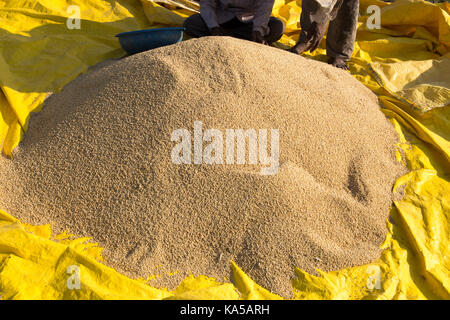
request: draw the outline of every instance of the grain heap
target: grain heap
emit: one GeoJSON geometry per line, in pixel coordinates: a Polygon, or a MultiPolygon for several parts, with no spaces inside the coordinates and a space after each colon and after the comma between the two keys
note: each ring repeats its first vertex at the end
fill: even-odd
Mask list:
{"type": "Polygon", "coordinates": [[[132,277],[160,274],[151,284],[173,288],[189,273],[206,275],[229,281],[231,259],[261,285],[284,296],[290,296],[295,266],[314,273],[315,268],[333,270],[370,262],[380,256],[379,246],[386,235],[385,225],[392,199],[392,185],[404,171],[394,158],[395,132],[381,112],[375,95],[344,71],[273,48],[235,39],[210,37],[189,41],[132,56],[83,75],[49,98],[42,112],[32,116],[29,130],[12,159],[0,159],[0,208],[28,223],[39,224],[52,222],[56,232],[67,230],[79,236],[90,236],[102,246],[107,264],[132,277]],[[201,121],[204,131],[213,128],[225,133],[227,129],[279,129],[279,169],[274,175],[260,175],[261,164],[174,164],[170,155],[177,142],[171,141],[173,131],[183,127],[192,134],[195,121],[201,121]],[[166,274],[180,271],[171,277],[166,274]]]}

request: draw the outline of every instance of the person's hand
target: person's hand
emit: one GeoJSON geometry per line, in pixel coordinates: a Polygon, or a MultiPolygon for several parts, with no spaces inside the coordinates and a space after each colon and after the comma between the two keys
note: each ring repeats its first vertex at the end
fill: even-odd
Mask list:
{"type": "Polygon", "coordinates": [[[220,27],[215,27],[210,30],[211,36],[225,36],[226,34],[224,29],[220,27]]]}
{"type": "Polygon", "coordinates": [[[325,33],[326,29],[326,24],[320,24],[313,22],[311,26],[308,30],[305,30],[305,35],[290,51],[299,54],[309,50],[311,52],[315,51],[318,47],[325,33]]]}
{"type": "Polygon", "coordinates": [[[267,44],[267,43],[260,31],[253,31],[252,34],[251,40],[254,42],[262,44],[267,44]]]}
{"type": "Polygon", "coordinates": [[[321,41],[324,36],[326,29],[326,24],[319,24],[315,22],[313,22],[311,28],[308,32],[308,39],[307,43],[310,45],[305,49],[311,52],[312,52],[316,50],[320,44],[321,41]]]}

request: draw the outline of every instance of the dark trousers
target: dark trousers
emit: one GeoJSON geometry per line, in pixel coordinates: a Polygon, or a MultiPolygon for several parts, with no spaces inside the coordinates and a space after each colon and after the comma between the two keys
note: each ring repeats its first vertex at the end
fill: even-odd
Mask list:
{"type": "MultiPolygon", "coordinates": [[[[246,23],[242,22],[236,18],[233,19],[220,25],[221,28],[230,36],[247,40],[251,40],[253,28],[253,22],[246,23]]],[[[186,28],[185,33],[190,36],[196,38],[207,36],[211,36],[210,31],[200,14],[195,14],[185,19],[183,26],[186,28]]],[[[279,19],[271,16],[268,24],[269,32],[264,38],[269,44],[278,41],[282,37],[284,30],[284,23],[279,19]]]]}

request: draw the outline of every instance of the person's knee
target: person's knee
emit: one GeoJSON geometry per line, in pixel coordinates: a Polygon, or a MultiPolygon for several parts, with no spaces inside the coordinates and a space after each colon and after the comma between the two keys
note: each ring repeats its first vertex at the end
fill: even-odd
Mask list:
{"type": "Polygon", "coordinates": [[[189,35],[191,35],[195,29],[195,18],[193,16],[189,16],[191,17],[186,18],[183,23],[183,27],[185,28],[185,33],[189,35]]]}
{"type": "Polygon", "coordinates": [[[274,42],[280,39],[282,36],[284,32],[285,28],[285,26],[284,22],[280,19],[273,17],[271,17],[268,24],[269,28],[269,32],[271,40],[274,42]]]}
{"type": "Polygon", "coordinates": [[[186,34],[192,37],[201,37],[207,35],[209,31],[200,14],[194,14],[184,20],[183,25],[186,34]]]}

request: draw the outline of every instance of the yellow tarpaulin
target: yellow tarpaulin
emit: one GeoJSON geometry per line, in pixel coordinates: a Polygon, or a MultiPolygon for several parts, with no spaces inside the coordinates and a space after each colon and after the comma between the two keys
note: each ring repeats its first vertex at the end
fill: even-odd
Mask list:
{"type": "MultiPolygon", "coordinates": [[[[361,0],[361,14],[354,56],[349,64],[351,73],[379,96],[383,112],[389,117],[400,137],[399,147],[404,151],[403,159],[411,172],[398,180],[395,187],[405,187],[405,197],[392,208],[382,257],[372,264],[313,276],[297,269],[297,277],[293,282],[294,297],[300,299],[450,299],[449,262],[450,126],[450,5],[411,0],[399,0],[392,4],[374,0],[361,0]],[[379,29],[368,29],[366,22],[370,15],[367,11],[370,5],[377,5],[381,10],[381,25],[379,29]]],[[[124,54],[114,36],[120,32],[159,26],[179,26],[186,17],[199,9],[195,1],[186,0],[168,1],[43,0],[35,1],[20,0],[0,1],[0,144],[5,154],[10,155],[26,130],[30,112],[39,110],[47,93],[59,91],[63,86],[93,65],[105,59],[119,57],[124,54]],[[68,29],[68,21],[79,12],[80,28],[68,29]]],[[[101,248],[86,239],[67,234],[53,235],[50,225],[33,226],[22,223],[0,210],[0,298],[5,299],[277,299],[281,298],[259,286],[234,263],[230,265],[233,275],[233,283],[221,283],[205,276],[186,278],[175,291],[152,288],[142,280],[129,279],[101,263],[101,248]],[[71,283],[75,274],[80,277],[79,289],[71,283]]],[[[286,33],[277,45],[280,49],[292,46],[298,37],[298,22],[301,10],[301,0],[277,0],[272,14],[286,21],[286,33]]],[[[321,46],[310,58],[325,60],[324,41],[321,46]]]]}

